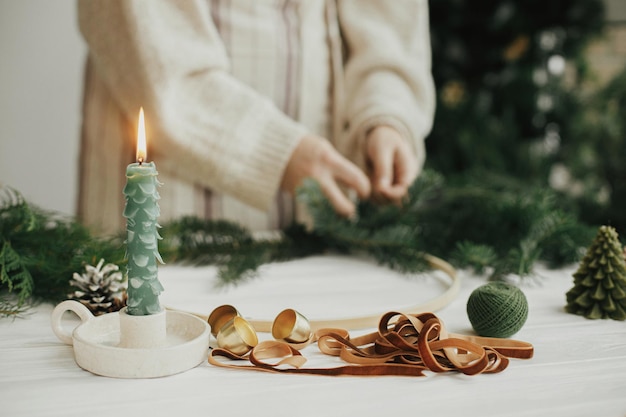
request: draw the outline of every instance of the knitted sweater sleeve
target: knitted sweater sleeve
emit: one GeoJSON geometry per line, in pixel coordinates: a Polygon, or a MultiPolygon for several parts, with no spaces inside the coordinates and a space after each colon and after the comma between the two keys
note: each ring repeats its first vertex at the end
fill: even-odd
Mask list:
{"type": "Polygon", "coordinates": [[[218,191],[227,193],[262,210],[268,208],[279,186],[283,171],[297,142],[306,132],[304,127],[288,118],[268,100],[229,75],[229,63],[225,49],[211,20],[207,2],[200,0],[175,1],[79,0],[79,27],[86,41],[97,71],[128,118],[135,120],[140,105],[145,108],[149,132],[149,147],[166,156],[168,164],[175,163],[177,173],[190,182],[208,186],[218,191]]]}
{"type": "Polygon", "coordinates": [[[431,57],[428,8],[428,0],[398,0],[390,1],[368,0],[340,0],[338,4],[339,20],[347,50],[345,69],[345,94],[343,111],[345,131],[341,148],[355,161],[363,162],[363,141],[368,130],[379,125],[388,125],[395,128],[412,143],[420,164],[425,160],[424,139],[432,127],[435,107],[435,94],[431,71],[431,57]]]}

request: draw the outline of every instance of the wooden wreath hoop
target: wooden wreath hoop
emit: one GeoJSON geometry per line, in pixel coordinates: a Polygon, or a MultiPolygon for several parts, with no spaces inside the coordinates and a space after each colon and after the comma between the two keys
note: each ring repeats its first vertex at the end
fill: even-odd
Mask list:
{"type": "MultiPolygon", "coordinates": [[[[405,314],[412,314],[437,311],[450,303],[458,294],[460,287],[460,280],[457,275],[455,268],[447,262],[437,257],[427,254],[423,254],[424,258],[432,268],[444,272],[451,280],[450,285],[444,293],[424,303],[409,307],[398,312],[405,314]]],[[[381,314],[340,319],[320,320],[311,320],[310,324],[313,331],[324,328],[342,328],[348,330],[371,328],[378,326],[381,314]]],[[[261,320],[247,319],[257,332],[271,332],[273,321],[261,320]]],[[[208,316],[196,313],[191,313],[205,320],[208,320],[208,316]]]]}

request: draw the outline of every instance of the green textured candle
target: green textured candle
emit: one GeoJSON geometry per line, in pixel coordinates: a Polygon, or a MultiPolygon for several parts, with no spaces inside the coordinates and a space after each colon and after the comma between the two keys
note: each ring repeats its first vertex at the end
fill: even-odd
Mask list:
{"type": "Polygon", "coordinates": [[[151,162],[142,163],[146,155],[145,146],[145,129],[143,125],[143,111],[140,115],[137,158],[139,162],[128,165],[126,173],[127,181],[123,191],[126,199],[126,204],[123,215],[127,220],[127,252],[128,266],[127,313],[131,315],[148,315],[160,312],[161,308],[158,296],[164,290],[158,279],[157,261],[163,263],[158,250],[158,241],[160,237],[157,230],[158,226],[157,219],[160,212],[158,204],[159,195],[157,189],[160,184],[157,179],[157,172],[155,164],[151,162]]]}

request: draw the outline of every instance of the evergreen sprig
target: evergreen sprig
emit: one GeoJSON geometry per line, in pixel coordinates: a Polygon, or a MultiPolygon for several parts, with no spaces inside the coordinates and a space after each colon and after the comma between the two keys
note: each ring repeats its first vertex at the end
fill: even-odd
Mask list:
{"type": "Polygon", "coordinates": [[[418,243],[418,235],[419,229],[414,222],[407,221],[406,217],[409,212],[420,204],[420,200],[428,198],[428,193],[437,182],[438,176],[425,173],[420,181],[415,183],[404,205],[400,206],[390,205],[377,205],[369,201],[358,202],[356,217],[349,219],[339,216],[324,197],[318,184],[308,179],[298,191],[298,199],[305,202],[314,221],[314,232],[318,239],[324,242],[327,250],[354,254],[363,253],[371,255],[381,264],[402,272],[419,272],[429,268],[418,243]],[[416,192],[419,188],[423,193],[416,192]]]}
{"type": "MultiPolygon", "coordinates": [[[[595,228],[576,221],[576,214],[560,203],[564,199],[551,189],[527,184],[520,180],[500,175],[491,176],[481,172],[448,182],[438,173],[427,170],[413,184],[402,206],[378,206],[368,201],[359,203],[357,220],[351,222],[338,218],[327,204],[315,204],[314,209],[315,229],[338,248],[353,245],[367,250],[382,263],[399,270],[412,271],[418,267],[407,253],[430,253],[450,260],[458,267],[470,267],[480,274],[489,272],[490,279],[498,279],[508,274],[529,275],[538,261],[545,261],[551,266],[560,266],[580,259],[584,247],[594,233],[595,228]]],[[[320,192],[309,185],[301,191],[307,201],[320,201],[320,192]]]]}
{"type": "Polygon", "coordinates": [[[124,263],[124,254],[123,241],[118,237],[104,239],[93,236],[89,230],[71,218],[43,210],[28,203],[18,191],[4,186],[0,191],[0,290],[9,294],[0,301],[0,315],[13,316],[22,313],[34,298],[49,301],[60,301],[66,297],[71,288],[69,282],[74,272],[83,268],[86,263],[93,264],[102,257],[113,263],[120,265],[124,263]]]}
{"type": "Polygon", "coordinates": [[[25,260],[12,248],[10,241],[4,241],[0,253],[0,283],[6,286],[9,292],[17,292],[17,306],[21,306],[33,292],[34,286],[33,278],[25,264],[25,260]]]}
{"type": "Polygon", "coordinates": [[[166,262],[176,262],[197,265],[215,265],[219,267],[218,276],[222,284],[233,284],[254,277],[259,267],[265,263],[284,261],[318,253],[322,250],[322,243],[312,235],[306,232],[301,225],[293,225],[278,236],[256,238],[246,229],[232,222],[221,220],[206,220],[193,217],[185,217],[168,223],[163,227],[161,251],[166,262]]]}
{"type": "Polygon", "coordinates": [[[521,180],[500,175],[492,176],[482,173],[470,174],[441,186],[439,198],[418,210],[422,226],[421,241],[428,243],[431,253],[449,259],[459,267],[473,267],[477,273],[484,273],[489,270],[490,279],[497,279],[509,274],[524,276],[531,274],[537,261],[545,261],[551,266],[561,266],[581,258],[582,250],[594,232],[594,228],[578,221],[574,212],[561,202],[565,200],[554,191],[547,188],[525,183],[521,180]]]}
{"type": "MultiPolygon", "coordinates": [[[[404,273],[420,272],[429,268],[423,254],[428,253],[450,260],[457,267],[470,267],[494,280],[508,274],[529,275],[537,261],[547,261],[552,267],[579,260],[595,228],[580,223],[555,192],[507,178],[478,175],[446,182],[442,175],[426,169],[413,184],[401,205],[380,205],[370,201],[358,201],[356,217],[348,219],[338,215],[313,180],[306,181],[297,193],[298,199],[307,205],[313,221],[311,229],[297,223],[271,237],[255,236],[246,229],[232,222],[185,217],[164,224],[159,249],[166,263],[209,264],[217,266],[221,284],[236,284],[255,276],[260,266],[330,251],[349,254],[367,254],[381,264],[404,273]]],[[[6,189],[0,196],[0,289],[11,293],[14,297],[0,300],[0,315],[18,314],[32,298],[55,302],[67,297],[72,273],[102,258],[121,267],[124,263],[124,244],[122,235],[104,239],[93,235],[77,221],[29,206],[17,191],[6,189]]]]}
{"type": "Polygon", "coordinates": [[[451,254],[451,260],[458,266],[465,268],[469,268],[473,270],[478,274],[482,274],[487,273],[488,269],[494,265],[498,261],[498,256],[494,248],[488,245],[478,244],[468,241],[457,242],[456,248],[451,254]]]}

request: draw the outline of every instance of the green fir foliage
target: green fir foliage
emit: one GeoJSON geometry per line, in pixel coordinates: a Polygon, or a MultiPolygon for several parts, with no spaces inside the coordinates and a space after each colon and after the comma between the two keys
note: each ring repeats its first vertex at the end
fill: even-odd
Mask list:
{"type": "Polygon", "coordinates": [[[184,217],[164,225],[163,231],[163,241],[161,245],[161,252],[166,262],[175,262],[196,265],[216,265],[219,269],[218,275],[222,284],[234,284],[256,276],[258,268],[263,264],[288,260],[318,253],[324,248],[322,242],[312,235],[306,232],[301,225],[294,225],[277,235],[255,237],[246,229],[234,223],[221,220],[205,220],[193,217],[184,217]]]}
{"type": "Polygon", "coordinates": [[[574,287],[566,293],[566,311],[570,313],[584,316],[590,319],[603,319],[626,320],[626,262],[622,246],[619,241],[617,233],[614,228],[602,225],[599,229],[596,237],[589,248],[578,269],[573,275],[574,279],[574,287]]]}
{"type": "MultiPolygon", "coordinates": [[[[574,216],[559,204],[558,196],[553,192],[498,177],[480,176],[466,178],[464,182],[446,183],[442,175],[427,170],[415,181],[402,205],[379,205],[369,201],[358,201],[356,217],[347,219],[337,215],[315,181],[309,180],[298,190],[298,199],[308,206],[314,224],[311,230],[298,223],[272,236],[254,236],[241,226],[225,221],[213,221],[187,217],[165,224],[162,229],[161,255],[167,263],[208,264],[217,265],[221,284],[234,284],[255,276],[260,266],[272,262],[279,262],[331,251],[341,253],[373,256],[380,264],[405,273],[424,271],[428,266],[422,255],[428,253],[450,260],[458,267],[470,267],[492,279],[508,274],[528,275],[537,261],[542,260],[558,266],[578,260],[594,229],[577,222],[574,216]]],[[[4,195],[1,216],[0,289],[17,295],[16,301],[7,306],[20,307],[31,297],[58,302],[67,296],[72,273],[103,258],[120,266],[124,264],[124,246],[122,237],[107,239],[95,237],[77,222],[30,207],[16,191],[6,189],[4,195]]]]}
{"type": "Polygon", "coordinates": [[[32,276],[26,266],[24,261],[16,251],[11,247],[11,242],[5,241],[0,251],[0,283],[7,286],[9,292],[16,292],[18,306],[22,305],[32,293],[34,285],[32,276]]]}
{"type": "Polygon", "coordinates": [[[492,278],[511,273],[529,275],[538,259],[549,261],[556,266],[579,259],[580,249],[590,234],[591,228],[577,223],[574,217],[557,206],[557,195],[545,190],[529,189],[520,183],[498,180],[446,185],[442,176],[427,170],[415,182],[402,206],[378,205],[368,201],[359,202],[356,218],[346,219],[337,215],[315,182],[309,180],[298,191],[298,197],[309,209],[314,225],[311,231],[297,224],[285,230],[280,236],[255,238],[248,231],[233,223],[186,218],[164,225],[162,251],[168,262],[186,262],[194,264],[214,264],[220,267],[219,274],[223,283],[232,283],[254,276],[259,266],[269,262],[282,261],[329,251],[350,254],[369,254],[382,264],[403,272],[423,271],[427,266],[421,254],[428,253],[453,259],[457,266],[474,267],[480,274],[490,269],[492,278]],[[556,242],[568,242],[560,246],[556,242]]]}
{"type": "Polygon", "coordinates": [[[74,272],[82,269],[86,263],[93,264],[103,256],[111,263],[123,264],[124,249],[122,240],[117,238],[104,239],[96,238],[90,234],[88,230],[72,219],[50,212],[44,211],[27,203],[19,192],[8,187],[0,188],[0,290],[3,294],[0,303],[0,315],[14,316],[22,312],[35,299],[59,301],[66,297],[71,288],[69,282],[74,272]]]}
{"type": "Polygon", "coordinates": [[[498,278],[505,274],[514,273],[524,276],[532,272],[532,266],[539,260],[547,261],[556,266],[579,259],[580,249],[590,234],[590,228],[577,222],[573,214],[560,207],[558,196],[550,190],[526,184],[522,181],[484,174],[464,178],[440,187],[439,197],[416,211],[415,217],[419,214],[420,240],[427,243],[425,250],[453,261],[460,267],[473,267],[479,273],[485,272],[488,266],[492,267],[491,278],[498,278]],[[552,245],[556,236],[560,236],[560,241],[569,241],[565,246],[552,245]]]}
{"type": "MultiPolygon", "coordinates": [[[[356,217],[349,219],[337,215],[315,181],[309,180],[298,190],[298,199],[307,205],[314,223],[311,229],[295,224],[270,236],[254,236],[244,228],[232,222],[185,217],[163,225],[160,251],[165,262],[198,265],[217,265],[221,284],[235,284],[254,277],[262,265],[328,252],[371,256],[381,264],[404,273],[420,272],[429,268],[423,254],[432,254],[449,260],[457,267],[470,267],[494,280],[508,274],[529,275],[537,261],[546,261],[556,267],[578,260],[583,247],[593,234],[594,228],[578,223],[554,192],[525,185],[521,182],[486,176],[467,177],[464,182],[447,183],[441,174],[427,170],[415,181],[402,205],[381,205],[368,201],[358,201],[356,217]]],[[[11,307],[22,307],[31,297],[56,302],[65,298],[70,290],[69,282],[73,273],[102,258],[108,262],[123,266],[125,246],[122,237],[104,239],[91,235],[88,230],[76,222],[28,205],[17,192],[6,188],[0,211],[1,220],[0,289],[16,295],[13,302],[0,306],[0,310],[11,311],[11,307]]]]}
{"type": "Polygon", "coordinates": [[[497,262],[498,256],[494,248],[487,245],[478,244],[468,241],[457,242],[456,247],[451,255],[451,259],[459,267],[471,269],[478,274],[484,274],[488,272],[489,268],[497,262]]]}
{"type": "Polygon", "coordinates": [[[400,272],[419,272],[429,268],[422,255],[428,253],[450,260],[458,267],[470,267],[494,280],[507,274],[530,275],[537,261],[545,261],[553,267],[580,260],[581,250],[593,234],[594,228],[578,223],[574,215],[561,206],[559,196],[550,190],[529,186],[519,181],[487,176],[468,177],[464,182],[448,184],[440,174],[426,170],[414,183],[402,205],[379,205],[369,201],[358,201],[356,217],[349,219],[337,215],[317,184],[308,179],[298,191],[298,199],[308,207],[313,223],[311,231],[298,223],[271,238],[255,237],[240,226],[224,221],[208,221],[195,218],[184,218],[164,226],[161,250],[167,262],[185,262],[193,264],[213,264],[219,266],[219,275],[222,283],[235,283],[254,276],[260,265],[327,252],[370,255],[380,263],[400,272]]]}

